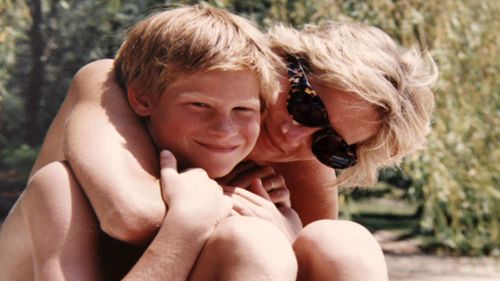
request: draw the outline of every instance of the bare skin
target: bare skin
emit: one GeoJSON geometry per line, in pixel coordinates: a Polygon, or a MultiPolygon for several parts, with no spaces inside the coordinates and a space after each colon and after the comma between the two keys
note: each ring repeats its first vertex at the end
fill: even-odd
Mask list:
{"type": "MultiPolygon", "coordinates": [[[[157,178],[158,172],[156,152],[142,124],[130,108],[124,96],[117,94],[122,91],[116,84],[109,71],[112,60],[101,60],[81,70],[76,76],[60,111],[49,130],[31,174],[49,162],[68,160],[82,186],[96,186],[95,190],[107,190],[106,186],[120,186],[125,196],[117,196],[118,200],[108,200],[111,196],[94,196],[104,201],[94,203],[93,206],[116,206],[117,211],[121,208],[130,208],[108,216],[105,212],[98,216],[104,229],[109,229],[110,235],[127,241],[148,240],[157,229],[165,211],[163,202],[159,200],[160,196],[157,178]],[[134,193],[148,205],[147,209],[141,208],[134,202],[127,201],[134,193]],[[137,218],[128,216],[129,225],[119,219],[121,213],[136,214],[137,218]],[[111,159],[118,156],[117,165],[108,165],[100,159],[111,159]],[[100,139],[97,143],[81,142],[87,135],[92,135],[94,139],[100,139]],[[99,174],[120,174],[127,175],[122,178],[100,176],[99,174]],[[141,221],[142,230],[133,229],[138,225],[135,221],[141,221]],[[64,122],[69,116],[68,123],[64,128],[64,122]],[[91,86],[85,81],[95,81],[91,86]],[[111,145],[122,142],[121,146],[111,145]],[[137,186],[150,187],[138,189],[137,186]],[[62,141],[60,135],[65,136],[62,141]]],[[[337,191],[333,184],[336,176],[331,169],[324,166],[309,155],[307,160],[287,163],[276,163],[271,166],[284,177],[290,190],[292,203],[305,224],[318,219],[333,219],[337,217],[337,191]]],[[[307,130],[310,128],[297,128],[293,131],[307,130]]]]}
{"type": "MultiPolygon", "coordinates": [[[[87,245],[97,246],[99,231],[98,220],[94,217],[95,203],[90,200],[91,206],[84,195],[79,184],[72,172],[66,164],[54,161],[44,166],[37,163],[27,189],[12,212],[13,214],[6,223],[6,235],[0,236],[0,243],[5,243],[5,249],[13,255],[8,257],[17,262],[15,266],[10,266],[5,255],[1,260],[0,265],[9,280],[23,280],[27,279],[46,280],[100,280],[104,273],[94,270],[101,267],[95,262],[100,260],[95,256],[98,252],[95,248],[87,245]],[[11,233],[10,229],[19,230],[20,226],[27,229],[21,234],[28,234],[24,236],[17,235],[19,242],[29,246],[24,248],[10,247],[11,233]],[[32,268],[31,263],[35,264],[35,272],[16,270],[23,267],[32,268]],[[45,214],[55,219],[47,224],[43,224],[45,214]],[[64,253],[79,253],[73,256],[69,260],[64,253]],[[81,229],[93,229],[92,235],[81,229]],[[52,181],[56,181],[58,185],[51,185],[52,181]],[[48,236],[53,240],[45,241],[48,236]],[[41,202],[35,199],[40,198],[41,202]],[[71,191],[71,193],[61,191],[71,191]]],[[[202,160],[213,164],[209,166],[202,163],[194,165],[207,166],[208,173],[227,173],[227,167],[231,167],[247,155],[257,137],[258,120],[254,120],[254,116],[260,116],[260,108],[258,101],[256,87],[244,86],[248,90],[249,102],[241,91],[237,92],[229,88],[227,90],[210,88],[208,82],[203,82],[202,78],[209,74],[196,76],[196,81],[204,85],[201,90],[213,93],[225,103],[215,104],[215,100],[207,100],[208,94],[201,94],[195,98],[194,109],[190,102],[186,108],[194,113],[193,117],[207,113],[216,112],[218,117],[209,119],[188,121],[187,113],[178,112],[174,109],[159,112],[158,116],[154,117],[151,123],[154,127],[155,118],[159,120],[156,124],[167,127],[158,131],[165,132],[173,131],[167,120],[182,117],[183,127],[174,131],[185,130],[180,136],[194,138],[192,143],[204,150],[202,160]],[[209,112],[204,108],[196,108],[200,98],[210,106],[209,112]],[[224,97],[222,93],[238,94],[238,98],[224,97]],[[170,112],[175,113],[172,118],[163,116],[163,112],[170,112]],[[230,149],[223,148],[217,143],[226,143],[231,145],[230,149]],[[215,134],[217,142],[210,141],[210,134],[215,134]],[[233,121],[225,120],[230,114],[233,121]],[[235,128],[230,124],[234,121],[235,128]],[[205,123],[210,127],[203,127],[205,123]],[[237,128],[239,133],[233,131],[237,128]],[[198,141],[203,141],[200,146],[198,141]]],[[[204,219],[207,215],[207,210],[217,206],[230,211],[233,205],[242,212],[255,212],[264,215],[266,211],[262,208],[247,208],[245,200],[253,197],[245,197],[251,192],[234,190],[232,194],[232,199],[226,198],[225,201],[238,200],[230,205],[208,200],[209,196],[204,195],[199,191],[207,193],[210,182],[220,188],[213,180],[209,180],[205,172],[205,182],[199,183],[192,176],[193,172],[189,171],[189,175],[183,175],[187,182],[186,187],[198,186],[198,192],[191,192],[182,203],[175,204],[170,195],[166,197],[166,203],[170,206],[168,214],[161,222],[163,230],[157,239],[161,238],[161,248],[170,249],[172,260],[167,268],[172,269],[171,277],[175,276],[179,280],[185,280],[189,274],[198,255],[213,229],[227,214],[215,216],[217,223],[211,223],[212,219],[204,219]],[[201,212],[185,211],[186,204],[202,210],[201,212]],[[196,219],[202,223],[201,229],[196,228],[196,219]],[[182,213],[176,212],[176,206],[181,206],[182,213]],[[203,204],[196,204],[196,198],[203,204]],[[185,243],[178,243],[181,237],[185,243]],[[181,252],[182,259],[178,258],[181,252]],[[179,275],[179,270],[184,273],[179,275]],[[190,214],[187,218],[184,214],[190,214]],[[183,227],[187,230],[182,231],[183,227]]],[[[266,240],[268,244],[252,242],[256,237],[246,237],[250,232],[246,231],[236,236],[224,234],[241,224],[238,219],[236,224],[232,223],[230,227],[224,227],[216,232],[216,236],[211,239],[212,243],[220,243],[218,237],[226,242],[237,241],[239,246],[253,245],[270,248],[274,245],[287,245],[289,259],[284,259],[292,265],[291,269],[287,267],[281,273],[286,275],[295,274],[296,262],[289,244],[290,238],[284,236],[277,228],[262,224],[259,220],[250,223],[252,230],[270,238],[275,236],[272,232],[278,233],[275,239],[266,240]],[[240,239],[249,243],[240,244],[240,239]]],[[[209,81],[219,81],[223,78],[234,83],[234,85],[241,86],[245,82],[237,80],[247,74],[227,76],[232,74],[217,73],[217,79],[208,76],[209,81]]],[[[183,155],[183,146],[191,141],[187,139],[175,139],[176,143],[167,144],[166,146],[177,148],[176,153],[183,155]]],[[[82,112],[96,116],[96,112],[88,108],[86,103],[82,102],[77,106],[73,106],[73,112],[78,113],[82,112]]],[[[249,276],[258,272],[247,261],[241,263],[239,273],[249,272],[245,276],[249,276]]],[[[130,278],[137,278],[143,281],[144,273],[140,266],[142,262],[130,272],[130,278]]],[[[246,258],[261,260],[266,252],[254,249],[246,258]]],[[[261,268],[263,276],[276,270],[270,261],[266,270],[260,264],[256,264],[255,268],[261,268]]],[[[112,218],[113,214],[108,205],[100,205],[101,209],[97,209],[97,215],[104,213],[112,218]]],[[[47,139],[51,139],[54,133],[58,133],[59,115],[50,130],[47,139]]],[[[193,98],[193,82],[187,82],[189,93],[188,101],[193,98]]],[[[88,192],[99,198],[106,200],[106,194],[95,194],[93,189],[88,192]]],[[[157,135],[155,141],[160,142],[173,138],[157,135]]],[[[169,95],[167,107],[176,100],[176,96],[169,95]]],[[[212,253],[203,255],[209,257],[216,253],[220,247],[210,248],[212,253]]],[[[128,242],[142,244],[147,241],[134,239],[128,242]]],[[[284,197],[288,198],[288,194],[274,198],[274,202],[278,202],[284,197]]],[[[216,83],[215,87],[225,87],[231,83],[216,83]]],[[[200,259],[201,265],[195,267],[199,272],[206,262],[200,259]]],[[[271,275],[261,280],[274,280],[277,275],[271,275]]],[[[232,258],[242,257],[246,251],[237,251],[238,255],[232,258]]],[[[134,105],[144,112],[145,104],[134,105]]],[[[108,203],[112,204],[116,204],[111,193],[108,203]]],[[[184,150],[192,154],[193,147],[189,147],[184,150]]],[[[65,103],[62,108],[71,107],[72,103],[65,103]]],[[[187,103],[184,95],[180,97],[183,104],[187,103]]],[[[141,261],[148,260],[149,250],[141,261]]],[[[289,201],[281,207],[289,209],[289,201]]],[[[136,221],[140,228],[145,224],[140,221],[136,221]]],[[[184,93],[179,89],[175,88],[174,93],[184,93]]],[[[175,188],[187,192],[189,188],[175,188]]],[[[227,275],[228,280],[234,280],[231,275],[227,275]]],[[[260,200],[268,203],[268,199],[262,199],[257,196],[260,200]]],[[[223,256],[230,257],[227,253],[219,253],[223,256]]],[[[255,86],[255,81],[251,79],[250,84],[255,86]]],[[[268,207],[272,206],[276,209],[273,204],[264,204],[268,207]]],[[[220,271],[221,277],[228,274],[220,271]]],[[[164,210],[165,204],[162,199],[161,204],[164,210]]],[[[275,216],[282,216],[277,210],[275,216]]],[[[169,275],[167,270],[161,273],[169,275]]],[[[196,280],[205,280],[199,276],[196,280]]],[[[138,195],[145,193],[138,190],[138,195]]],[[[103,228],[113,230],[113,227],[103,228]]],[[[176,187],[183,185],[179,182],[176,187]]],[[[155,184],[159,184],[156,177],[155,184]]],[[[275,280],[289,280],[280,278],[275,280]]],[[[267,194],[265,190],[260,193],[267,194]]],[[[284,222],[283,227],[288,226],[284,222]]],[[[113,264],[112,269],[117,265],[113,264]]]]}
{"type": "MultiPolygon", "coordinates": [[[[8,244],[2,244],[10,258],[18,263],[2,271],[2,280],[119,280],[127,273],[124,280],[189,280],[222,280],[248,280],[249,276],[254,276],[253,280],[294,280],[297,269],[296,261],[288,238],[284,236],[283,232],[267,221],[234,213],[234,209],[243,211],[245,199],[263,203],[269,200],[244,190],[234,190],[231,198],[223,194],[222,188],[201,169],[192,169],[180,174],[177,172],[175,159],[171,153],[162,153],[162,190],[163,198],[170,208],[155,239],[136,265],[128,272],[138,255],[123,247],[117,248],[110,244],[104,250],[120,251],[111,255],[119,261],[112,260],[101,250],[97,250],[102,240],[97,220],[88,201],[67,165],[60,162],[54,162],[40,169],[33,177],[19,202],[21,218],[18,225],[7,223],[7,239],[0,239],[4,243],[12,243],[12,238],[26,233],[29,237],[22,236],[18,240],[27,246],[22,248],[8,244]],[[30,264],[34,262],[36,273],[19,269],[23,260],[30,264]],[[218,256],[216,270],[214,271],[214,256],[218,256]],[[232,211],[235,215],[230,220],[226,218],[232,211]],[[20,231],[27,226],[30,230],[20,231]]],[[[249,207],[246,212],[262,213],[265,209],[249,207]]]]}
{"type": "MultiPolygon", "coordinates": [[[[92,190],[87,190],[86,186],[97,186],[96,190],[106,190],[106,186],[123,186],[123,195],[113,203],[108,200],[113,196],[98,196],[92,207],[113,205],[116,209],[112,212],[96,212],[101,226],[111,236],[130,243],[140,244],[152,239],[163,222],[166,207],[161,199],[158,177],[158,161],[155,150],[142,124],[129,107],[124,96],[115,94],[120,90],[109,74],[110,61],[100,61],[89,67],[83,69],[76,77],[61,110],[52,124],[31,175],[48,163],[58,160],[68,160],[85,192],[92,198],[92,190]],[[90,134],[110,142],[96,144],[88,143],[83,146],[77,146],[82,137],[90,134]],[[115,156],[121,155],[116,165],[106,165],[101,159],[115,156]],[[142,208],[134,202],[128,202],[129,198],[143,198],[140,204],[147,203],[148,208],[142,208]],[[104,138],[95,133],[109,132],[110,128],[113,132],[104,138]],[[119,174],[124,177],[101,177],[100,175],[119,174]],[[105,143],[121,143],[121,146],[110,146],[105,143]],[[80,129],[86,127],[93,130],[87,131],[80,129]],[[93,81],[92,85],[83,81],[93,81]],[[129,196],[136,193],[139,197],[129,196]],[[67,127],[62,126],[68,120],[67,127]],[[60,135],[65,135],[63,142],[60,135]]],[[[321,219],[334,219],[337,215],[337,191],[332,184],[335,179],[333,171],[316,161],[307,150],[299,150],[307,145],[315,130],[294,124],[288,114],[284,114],[284,106],[277,102],[277,107],[267,119],[275,135],[271,138],[283,140],[283,147],[274,148],[278,154],[267,160],[262,158],[263,152],[269,149],[266,140],[269,136],[264,134],[253,154],[259,163],[270,164],[276,172],[282,174],[290,190],[292,203],[305,225],[321,219]],[[288,159],[278,153],[293,155],[288,159]],[[291,159],[303,159],[299,161],[285,162],[291,159]]],[[[332,124],[338,132],[347,132],[349,128],[356,127],[361,119],[342,120],[343,114],[332,120],[332,124]]],[[[373,132],[369,130],[357,134],[343,136],[350,144],[368,138],[373,132]]],[[[298,257],[299,269],[307,264],[302,257],[298,257]]],[[[332,100],[330,105],[346,99],[332,100]]],[[[246,187],[250,183],[241,182],[241,186],[246,187]]],[[[278,100],[284,95],[279,95],[278,100]]],[[[266,187],[271,192],[272,188],[266,187]]]]}
{"type": "MultiPolygon", "coordinates": [[[[164,200],[170,207],[166,217],[157,235],[143,256],[127,275],[124,280],[248,280],[295,280],[297,267],[294,255],[287,239],[274,225],[264,220],[238,215],[223,219],[235,204],[229,198],[222,195],[222,190],[220,186],[195,169],[178,174],[175,163],[175,159],[171,156],[162,152],[161,163],[161,180],[164,200]],[[211,216],[207,212],[206,206],[219,206],[212,210],[218,210],[219,215],[211,216]],[[219,203],[208,200],[214,195],[219,198],[219,203]],[[179,237],[176,239],[169,239],[168,236],[179,237]],[[164,241],[173,241],[172,245],[164,241]],[[197,179],[200,184],[193,184],[197,179]],[[168,220],[173,221],[176,227],[168,220]],[[196,233],[201,231],[201,235],[196,233]]],[[[244,200],[245,196],[240,196],[239,200],[244,200]]]]}

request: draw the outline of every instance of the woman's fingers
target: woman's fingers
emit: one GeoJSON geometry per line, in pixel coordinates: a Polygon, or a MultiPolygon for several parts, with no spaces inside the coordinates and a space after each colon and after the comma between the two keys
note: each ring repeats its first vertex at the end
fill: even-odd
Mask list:
{"type": "Polygon", "coordinates": [[[280,206],[292,207],[291,206],[290,193],[288,189],[285,187],[286,188],[273,189],[273,190],[269,192],[270,200],[279,207],[280,206]]]}
{"type": "Polygon", "coordinates": [[[270,175],[264,178],[262,178],[262,184],[267,193],[268,192],[272,191],[271,190],[280,188],[285,187],[285,182],[284,177],[278,174],[272,174],[274,175],[270,175]]]}
{"type": "Polygon", "coordinates": [[[233,211],[237,213],[239,215],[253,217],[258,217],[258,208],[257,210],[258,205],[256,205],[251,201],[238,195],[234,193],[233,193],[231,197],[231,198],[233,202],[233,211]]]}
{"type": "MultiPolygon", "coordinates": [[[[256,194],[252,191],[240,188],[235,188],[232,197],[240,198],[246,202],[260,207],[270,203],[270,199],[265,198],[260,195],[256,194]]],[[[267,194],[266,192],[266,196],[269,197],[267,194]]]]}
{"type": "Polygon", "coordinates": [[[271,197],[269,196],[268,191],[264,188],[262,180],[260,178],[256,178],[252,180],[252,183],[249,189],[249,191],[253,192],[254,194],[259,196],[267,200],[271,201],[271,197]]]}
{"type": "Polygon", "coordinates": [[[229,185],[233,185],[232,182],[240,175],[255,167],[256,165],[254,162],[250,161],[243,161],[245,162],[240,162],[230,173],[225,176],[218,179],[218,182],[222,184],[229,185]]]}
{"type": "Polygon", "coordinates": [[[291,206],[290,197],[290,193],[285,183],[284,178],[280,175],[275,174],[275,175],[262,179],[262,185],[268,195],[269,199],[274,203],[278,205],[282,205],[290,207],[291,206]]]}
{"type": "Polygon", "coordinates": [[[238,167],[229,174],[231,175],[226,177],[222,178],[222,182],[228,185],[235,186],[243,188],[249,188],[255,178],[259,178],[263,179],[268,177],[274,175],[275,173],[274,169],[270,166],[263,166],[257,165],[251,162],[250,163],[246,162],[244,166],[238,167]]]}

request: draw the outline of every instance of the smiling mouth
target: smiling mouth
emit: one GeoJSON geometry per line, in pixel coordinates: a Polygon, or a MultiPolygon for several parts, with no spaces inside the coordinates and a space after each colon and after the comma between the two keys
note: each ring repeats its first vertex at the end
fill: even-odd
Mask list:
{"type": "Polygon", "coordinates": [[[229,153],[234,151],[240,146],[238,145],[229,145],[213,144],[198,142],[196,142],[196,143],[205,148],[212,151],[223,153],[229,153]]]}

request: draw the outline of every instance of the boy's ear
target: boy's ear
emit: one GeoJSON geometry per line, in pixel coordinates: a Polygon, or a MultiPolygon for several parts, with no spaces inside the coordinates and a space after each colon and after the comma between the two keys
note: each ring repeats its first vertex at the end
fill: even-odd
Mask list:
{"type": "Polygon", "coordinates": [[[137,89],[137,88],[134,83],[131,83],[127,88],[127,97],[130,105],[136,114],[141,117],[146,117],[150,116],[151,112],[151,106],[152,104],[150,95],[142,95],[137,89]]]}

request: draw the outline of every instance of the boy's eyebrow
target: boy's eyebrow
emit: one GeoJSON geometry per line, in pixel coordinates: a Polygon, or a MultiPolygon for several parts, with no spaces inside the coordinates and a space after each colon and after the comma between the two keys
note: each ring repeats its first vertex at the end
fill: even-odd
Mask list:
{"type": "Polygon", "coordinates": [[[198,99],[201,98],[205,100],[214,100],[216,101],[221,100],[223,99],[219,97],[209,96],[204,93],[195,91],[189,91],[187,92],[183,92],[178,94],[178,98],[185,99],[194,98],[198,99]]]}
{"type": "Polygon", "coordinates": [[[199,91],[193,90],[189,90],[191,91],[183,91],[177,95],[184,97],[189,97],[191,96],[196,97],[203,96],[207,97],[208,96],[204,93],[199,91]]]}
{"type": "MultiPolygon", "coordinates": [[[[190,92],[183,92],[178,95],[178,98],[186,99],[193,98],[202,98],[206,100],[218,101],[222,101],[227,102],[227,99],[224,99],[220,97],[214,96],[207,96],[206,94],[199,92],[194,91],[190,92]]],[[[239,101],[246,102],[251,102],[256,104],[260,104],[260,100],[258,95],[254,97],[250,97],[246,98],[240,97],[239,101]]]]}

